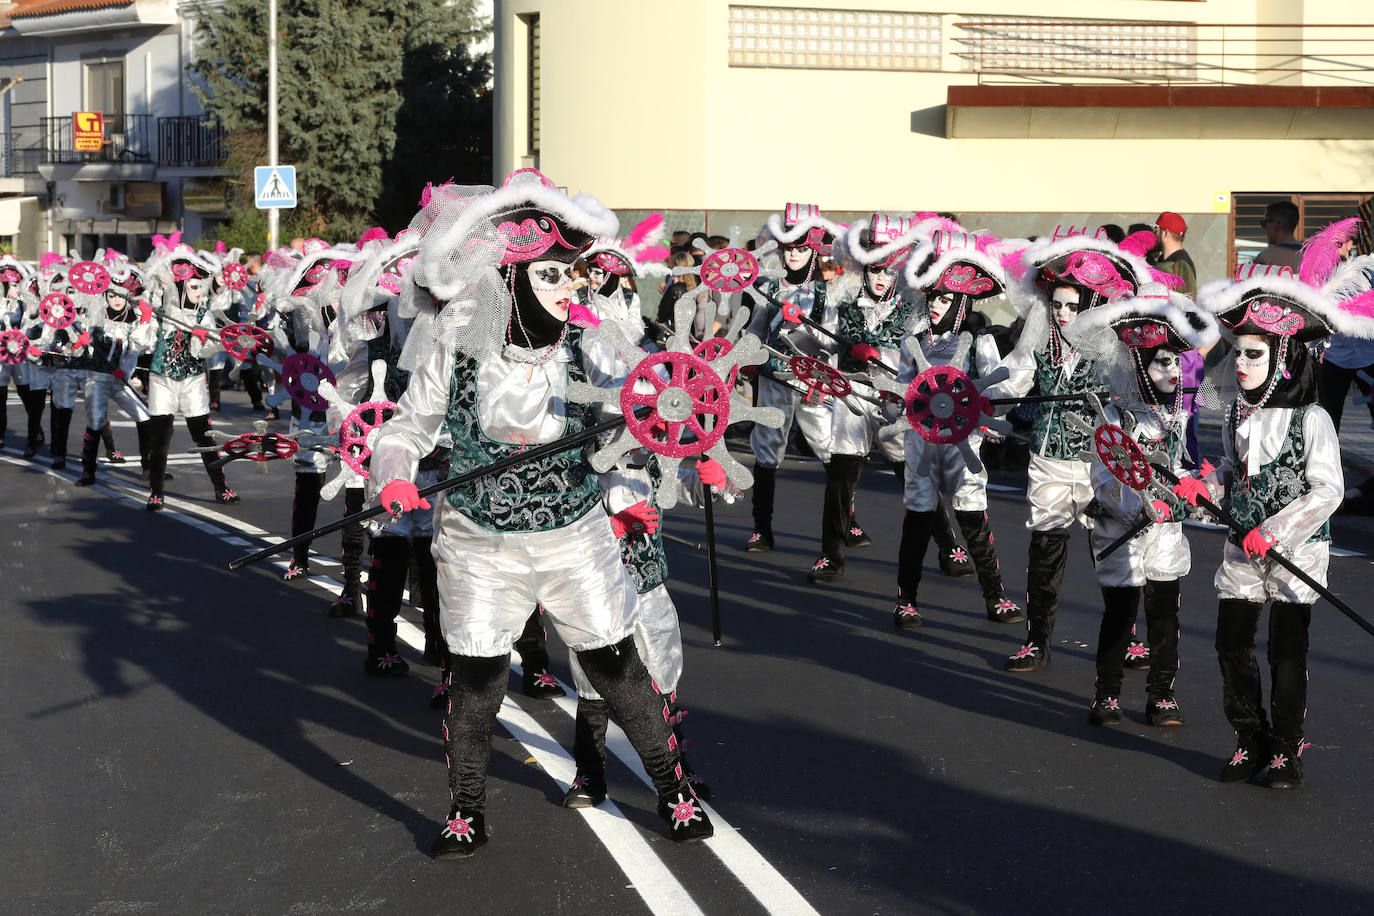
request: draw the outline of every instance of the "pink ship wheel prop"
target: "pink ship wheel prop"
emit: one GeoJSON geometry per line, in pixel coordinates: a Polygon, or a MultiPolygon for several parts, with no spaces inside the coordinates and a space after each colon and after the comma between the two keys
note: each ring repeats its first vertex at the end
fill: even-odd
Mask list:
{"type": "Polygon", "coordinates": [[[309,353],[297,353],[287,357],[283,364],[279,374],[283,384],[291,398],[303,408],[313,411],[326,409],[328,402],[317,391],[320,381],[327,380],[332,384],[336,383],[335,375],[322,360],[309,353]]]}
{"type": "Polygon", "coordinates": [[[916,376],[908,386],[905,396],[906,416],[911,428],[925,441],[937,444],[957,444],[963,442],[979,427],[982,415],[992,415],[992,405],[979,392],[974,382],[965,373],[953,366],[932,366],[916,376]]]}
{"type": "Polygon", "coordinates": [[[734,293],[750,286],[759,275],[759,262],[753,254],[742,248],[727,248],[712,253],[705,258],[701,266],[700,275],[703,283],[713,291],[721,293],[734,293]]]}
{"type": "Polygon", "coordinates": [[[851,393],[852,388],[848,379],[837,370],[822,361],[803,355],[794,355],[789,360],[789,368],[808,389],[805,400],[810,402],[813,396],[819,396],[819,400],[823,401],[825,396],[845,397],[851,393]]]}
{"type": "Polygon", "coordinates": [[[620,392],[620,406],[630,432],[641,445],[657,454],[677,458],[699,455],[707,451],[722,438],[728,424],[730,408],[730,389],[705,360],[691,353],[671,351],[650,354],[631,371],[620,392]],[[634,408],[652,407],[652,412],[641,418],[635,418],[634,408]],[[684,443],[681,438],[684,428],[696,436],[696,440],[684,443]],[[636,391],[642,381],[653,387],[653,393],[636,391]],[[661,377],[654,369],[661,366],[668,368],[668,380],[661,377]],[[708,416],[712,418],[709,430],[701,420],[708,416]]]}
{"type": "Polygon", "coordinates": [[[59,330],[69,327],[75,320],[78,313],[75,304],[65,294],[53,292],[44,297],[40,304],[39,312],[42,322],[52,328],[59,330]]]}
{"type": "MultiPolygon", "coordinates": [[[[707,339],[696,345],[693,350],[694,355],[709,362],[728,354],[732,348],[732,344],[726,338],[716,337],[707,339]]],[[[726,380],[727,388],[733,390],[737,380],[739,368],[736,364],[731,370],[726,380]]]]}
{"type": "Polygon", "coordinates": [[[232,291],[240,291],[247,285],[248,279],[247,270],[244,265],[237,263],[226,263],[221,270],[221,278],[225,286],[232,291]]]}
{"type": "Polygon", "coordinates": [[[25,360],[29,345],[29,340],[22,330],[15,329],[0,331],[0,364],[9,365],[18,365],[25,360]]]}
{"type": "Polygon", "coordinates": [[[272,433],[264,434],[249,433],[241,435],[225,442],[222,448],[223,452],[232,459],[245,459],[261,462],[291,458],[297,453],[299,446],[295,441],[272,433]]]}
{"type": "Polygon", "coordinates": [[[368,472],[364,465],[372,451],[367,442],[367,436],[382,425],[396,409],[396,403],[389,401],[369,401],[361,404],[350,412],[341,424],[339,431],[340,457],[354,473],[363,478],[368,478],[368,472]]]}
{"type": "Polygon", "coordinates": [[[266,330],[248,324],[230,324],[221,329],[219,333],[221,343],[226,352],[241,362],[252,362],[259,355],[271,356],[275,347],[270,335],[266,330]]]}
{"type": "Polygon", "coordinates": [[[1143,491],[1149,484],[1153,474],[1150,464],[1138,443],[1120,427],[1112,424],[1102,424],[1094,431],[1094,444],[1098,457],[1117,480],[1137,491],[1143,491]]]}
{"type": "Polygon", "coordinates": [[[110,287],[111,279],[109,272],[104,266],[92,261],[82,261],[73,265],[69,275],[69,279],[73,287],[80,293],[91,295],[97,295],[103,293],[110,287]]]}

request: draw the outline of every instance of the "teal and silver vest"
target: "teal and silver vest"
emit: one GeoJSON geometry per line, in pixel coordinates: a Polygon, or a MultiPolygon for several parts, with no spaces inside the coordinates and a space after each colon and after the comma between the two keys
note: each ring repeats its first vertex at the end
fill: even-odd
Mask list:
{"type": "MultiPolygon", "coordinates": [[[[1316,405],[1305,405],[1293,409],[1283,447],[1275,458],[1261,467],[1257,475],[1247,476],[1236,446],[1236,435],[1239,423],[1236,404],[1227,408],[1225,427],[1236,463],[1230,494],[1230,511],[1245,532],[1253,530],[1295,500],[1312,490],[1306,474],[1306,446],[1303,428],[1306,413],[1312,409],[1321,409],[1316,405]]],[[[1308,543],[1330,541],[1329,520],[1309,539],[1308,543]]],[[[1240,546],[1243,535],[1232,529],[1228,538],[1233,545],[1240,546]]]]}
{"type": "MultiPolygon", "coordinates": [[[[665,583],[669,574],[660,528],[651,534],[628,534],[620,539],[622,559],[638,593],[644,594],[665,583]]],[[[663,476],[657,456],[653,455],[645,466],[651,485],[649,504],[657,509],[656,493],[663,476]]]]}
{"type": "MultiPolygon", "coordinates": [[[[173,381],[180,381],[206,372],[206,360],[191,356],[191,345],[195,339],[192,333],[160,321],[156,343],[149,371],[173,381]]],[[[195,323],[199,323],[208,310],[208,305],[203,305],[195,312],[195,323]]]]}
{"type": "MultiPolygon", "coordinates": [[[[1066,421],[1064,416],[1071,412],[1080,416],[1091,428],[1098,425],[1097,416],[1089,409],[1086,401],[1041,402],[1038,407],[1032,433],[1032,445],[1038,454],[1044,457],[1062,460],[1077,460],[1083,451],[1091,448],[1091,437],[1066,421]]],[[[1054,395],[1078,393],[1090,390],[1096,382],[1095,363],[1081,358],[1069,376],[1065,377],[1060,366],[1054,365],[1046,351],[1037,351],[1034,355],[1036,363],[1036,393],[1043,395],[1054,395]]]]}

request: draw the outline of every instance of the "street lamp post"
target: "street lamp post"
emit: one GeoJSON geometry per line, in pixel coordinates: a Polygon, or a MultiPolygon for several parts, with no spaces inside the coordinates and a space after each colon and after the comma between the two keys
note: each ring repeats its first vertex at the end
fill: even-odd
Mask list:
{"type": "MultiPolygon", "coordinates": [[[[268,90],[267,137],[269,166],[274,167],[278,166],[278,91],[277,68],[278,35],[277,20],[277,0],[268,0],[268,90]]],[[[280,208],[271,206],[268,210],[268,252],[273,251],[279,246],[280,208]]]]}

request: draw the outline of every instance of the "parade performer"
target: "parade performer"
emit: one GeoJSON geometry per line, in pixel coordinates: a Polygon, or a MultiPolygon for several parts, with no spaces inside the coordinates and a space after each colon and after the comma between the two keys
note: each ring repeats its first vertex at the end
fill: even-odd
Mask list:
{"type": "MultiPolygon", "coordinates": [[[[1103,383],[1092,361],[1082,357],[1063,336],[1080,312],[1133,295],[1152,275],[1142,256],[1112,244],[1105,236],[1090,237],[1075,229],[1059,227],[1052,238],[1035,244],[1021,254],[1023,263],[1032,267],[1035,285],[1044,298],[1027,308],[1021,339],[1004,362],[1012,376],[997,388],[1006,396],[1023,396],[1034,387],[1039,395],[1069,395],[1101,390],[1103,383]]],[[[1021,648],[1004,663],[1007,671],[1030,672],[1048,667],[1059,592],[1067,562],[1070,527],[1077,520],[1087,528],[1092,523],[1084,514],[1094,497],[1088,464],[1078,458],[1089,445],[1089,437],[1064,419],[1071,412],[1089,425],[1094,418],[1084,401],[1051,401],[1040,404],[1032,431],[1027,497],[1031,512],[1027,525],[1031,532],[1027,571],[1026,638],[1021,648]]],[[[1153,233],[1144,233],[1136,247],[1153,244],[1153,233]]]]}
{"type": "MultiPolygon", "coordinates": [[[[16,260],[10,255],[0,255],[0,331],[22,331],[25,307],[22,292],[26,280],[32,273],[31,265],[16,260]]],[[[16,362],[0,361],[0,445],[2,445],[8,424],[8,391],[10,380],[14,382],[22,405],[27,407],[28,390],[26,370],[27,359],[21,352],[10,357],[16,362]]],[[[16,346],[23,342],[16,341],[16,346]]]]}
{"type": "MultiPolygon", "coordinates": [[[[838,335],[852,346],[840,359],[840,368],[848,372],[880,372],[869,364],[873,360],[895,368],[900,361],[900,344],[916,317],[914,302],[898,293],[898,273],[918,241],[911,219],[875,213],[866,221],[852,225],[834,244],[835,259],[844,272],[831,286],[836,304],[838,335]]],[[[900,434],[879,441],[878,429],[889,422],[876,405],[853,398],[831,407],[831,455],[825,463],[826,483],[822,514],[821,552],[807,576],[811,584],[830,583],[844,575],[844,547],[865,546],[872,541],[852,521],[855,494],[862,468],[876,444],[900,481],[903,477],[903,446],[900,434]]]]}
{"type": "MultiPolygon", "coordinates": [[[[412,371],[410,385],[373,445],[369,489],[396,512],[427,507],[414,486],[419,461],[443,440],[453,443],[449,475],[465,472],[536,443],[546,443],[592,425],[593,410],[563,399],[569,381],[602,380],[610,374],[584,360],[581,329],[566,322],[572,298],[572,264],[593,238],[616,231],[615,217],[589,197],[570,200],[534,170],[521,170],[501,188],[434,187],[413,225],[424,237],[404,290],[401,315],[415,318],[400,365],[412,371]]],[[[676,841],[698,840],[712,834],[712,826],[681,771],[664,700],[657,693],[632,639],[636,599],[584,448],[525,463],[502,475],[448,491],[437,507],[433,548],[438,574],[443,630],[454,661],[452,692],[444,727],[452,808],[431,852],[437,858],[465,858],[486,842],[486,776],[494,722],[507,687],[510,648],[535,604],[541,604],[598,693],[604,697],[634,745],[658,793],[660,812],[676,841]]]]}
{"type": "Polygon", "coordinates": [[[33,458],[37,443],[32,431],[36,425],[40,427],[45,397],[50,391],[52,404],[48,442],[52,468],[61,470],[66,466],[66,448],[71,418],[83,374],[72,362],[88,353],[90,323],[84,311],[73,298],[74,292],[69,282],[70,260],[53,257],[45,258],[45,264],[26,298],[25,331],[30,338],[29,365],[26,375],[29,391],[30,442],[24,457],[33,458]]]}
{"type": "MultiPolygon", "coordinates": [[[[1144,468],[1111,466],[1098,458],[1089,469],[1099,510],[1089,537],[1095,557],[1147,517],[1152,523],[1110,554],[1097,560],[1095,570],[1105,603],[1097,647],[1095,690],[1088,721],[1098,725],[1120,725],[1122,682],[1126,649],[1143,595],[1151,667],[1146,679],[1146,716],[1151,726],[1182,725],[1185,720],[1174,691],[1179,662],[1180,581],[1191,569],[1191,551],[1183,530],[1180,506],[1167,489],[1151,488],[1144,468]]],[[[1210,347],[1220,338],[1216,320],[1179,293],[1171,295],[1164,286],[1147,282],[1136,297],[1090,310],[1070,325],[1065,334],[1080,353],[1097,363],[1114,396],[1099,418],[1136,442],[1144,461],[1158,461],[1176,475],[1184,474],[1187,408],[1183,400],[1181,358],[1184,353],[1210,347]]]]}
{"type": "MultiPolygon", "coordinates": [[[[826,281],[818,278],[817,261],[828,252],[839,227],[822,217],[816,205],[789,203],[783,215],[770,215],[766,233],[780,247],[763,258],[764,266],[781,267],[783,277],[760,282],[758,288],[746,290],[744,304],[752,310],[749,332],[776,350],[786,351],[783,334],[802,351],[830,362],[829,350],[835,345],[809,328],[787,322],[779,302],[795,303],[804,315],[835,333],[838,328],[838,311],[829,299],[826,281]]],[[[767,552],[775,547],[772,526],[777,472],[785,454],[793,423],[797,423],[816,457],[824,462],[830,460],[831,403],[806,401],[795,388],[761,376],[756,379],[758,405],[781,408],[784,422],[777,430],[758,424],[751,433],[750,444],[755,458],[753,500],[754,528],[744,547],[748,552],[767,552]]]]}
{"type": "Polygon", "coordinates": [[[1368,256],[1341,263],[1335,250],[1350,225],[1337,224],[1308,242],[1298,278],[1285,267],[1245,265],[1234,283],[1222,280],[1199,291],[1200,303],[1215,314],[1234,337],[1234,351],[1218,368],[1216,377],[1228,382],[1232,372],[1240,393],[1225,410],[1223,424],[1224,460],[1219,468],[1204,468],[1205,479],[1184,478],[1174,491],[1195,504],[1199,494],[1216,502],[1229,493],[1231,515],[1250,531],[1229,534],[1215,579],[1219,600],[1216,646],[1222,676],[1224,713],[1237,734],[1237,747],[1221,770],[1221,781],[1236,782],[1252,778],[1271,788],[1295,787],[1303,782],[1304,723],[1307,710],[1309,625],[1316,592],[1266,555],[1275,549],[1324,586],[1329,558],[1329,518],[1341,503],[1344,486],[1339,444],[1332,421],[1320,404],[1316,368],[1309,344],[1334,332],[1374,339],[1374,292],[1369,291],[1368,256]],[[1265,602],[1271,602],[1268,637],[1271,690],[1268,716],[1263,704],[1255,637],[1265,602]]]}
{"type": "MultiPolygon", "coordinates": [[[[909,427],[904,434],[904,519],[898,563],[898,598],[893,611],[893,625],[906,630],[922,626],[917,597],[925,552],[939,519],[942,497],[950,499],[981,586],[987,619],[997,623],[1015,623],[1024,619],[1020,608],[1005,595],[987,509],[987,472],[980,462],[972,468],[962,449],[954,444],[928,442],[909,427]]],[[[1002,361],[995,340],[989,335],[975,335],[964,327],[968,315],[976,302],[1005,292],[1012,286],[1001,260],[1009,253],[995,236],[966,234],[955,226],[935,230],[908,260],[903,273],[906,286],[924,297],[920,327],[906,339],[898,381],[909,382],[918,374],[913,356],[917,348],[929,366],[952,366],[972,378],[988,377],[1002,361]]],[[[964,445],[976,455],[985,435],[974,429],[964,445]]]]}
{"type": "Polygon", "coordinates": [[[216,442],[210,434],[209,395],[205,374],[205,358],[219,346],[209,337],[218,327],[211,310],[211,298],[215,293],[213,281],[220,267],[181,243],[174,235],[146,265],[157,328],[149,371],[148,404],[152,424],[149,451],[149,511],[160,511],[164,505],[164,475],[176,414],[181,414],[195,444],[204,450],[201,456],[219,504],[239,503],[239,496],[228,487],[223,469],[213,466],[217,459],[216,442]]]}

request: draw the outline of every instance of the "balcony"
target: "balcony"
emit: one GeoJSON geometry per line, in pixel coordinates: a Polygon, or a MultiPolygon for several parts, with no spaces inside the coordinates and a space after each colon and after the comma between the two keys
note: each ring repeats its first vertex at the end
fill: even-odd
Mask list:
{"type": "Polygon", "coordinates": [[[105,141],[98,151],[77,151],[74,147],[71,116],[43,118],[40,174],[48,180],[66,179],[84,181],[152,181],[160,168],[219,169],[226,157],[224,145],[225,132],[217,121],[199,116],[158,118],[147,114],[106,116],[104,128],[105,141]]]}

